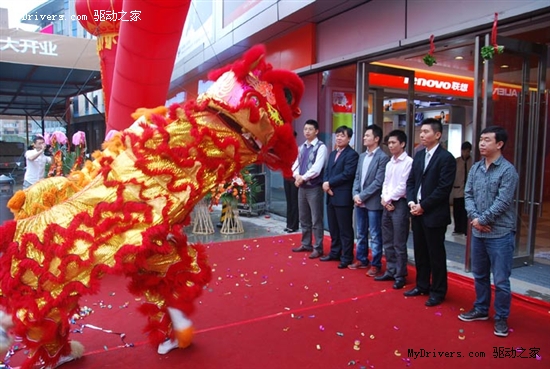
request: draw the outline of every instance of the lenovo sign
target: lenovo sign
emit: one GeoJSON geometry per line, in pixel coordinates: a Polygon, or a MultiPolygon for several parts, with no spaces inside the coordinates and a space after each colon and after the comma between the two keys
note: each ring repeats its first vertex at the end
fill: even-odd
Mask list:
{"type": "MultiPolygon", "coordinates": [[[[457,96],[469,98],[473,98],[473,79],[458,76],[439,74],[432,74],[419,71],[415,71],[415,91],[435,94],[457,96]]],[[[406,89],[409,83],[409,77],[396,76],[374,73],[369,73],[369,84],[382,87],[389,88],[406,89]]]]}
{"type": "MultiPolygon", "coordinates": [[[[414,88],[415,92],[427,93],[435,95],[447,95],[456,97],[473,98],[474,86],[474,82],[473,78],[443,74],[427,73],[423,71],[415,70],[414,88]]],[[[402,90],[407,90],[409,82],[408,77],[390,75],[374,73],[369,73],[369,84],[372,86],[379,86],[385,88],[392,88],[402,90]]],[[[517,97],[521,89],[519,86],[503,84],[495,81],[493,88],[493,98],[497,99],[500,97],[517,97]]]]}
{"type": "MultiPolygon", "coordinates": [[[[467,83],[455,81],[445,81],[438,79],[427,78],[421,77],[415,77],[415,86],[427,87],[433,90],[441,90],[449,92],[458,91],[464,92],[468,92],[469,84],[467,83]]],[[[403,78],[403,83],[407,85],[409,84],[409,80],[408,76],[403,78]]]]}

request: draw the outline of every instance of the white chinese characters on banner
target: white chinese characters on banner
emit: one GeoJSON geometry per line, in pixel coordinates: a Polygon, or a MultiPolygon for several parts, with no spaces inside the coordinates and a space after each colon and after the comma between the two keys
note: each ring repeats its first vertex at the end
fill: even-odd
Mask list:
{"type": "Polygon", "coordinates": [[[5,39],[0,39],[0,51],[12,50],[17,53],[25,53],[29,52],[35,54],[50,56],[58,56],[57,52],[57,45],[51,41],[41,41],[26,39],[13,39],[9,36],[5,39]]]}

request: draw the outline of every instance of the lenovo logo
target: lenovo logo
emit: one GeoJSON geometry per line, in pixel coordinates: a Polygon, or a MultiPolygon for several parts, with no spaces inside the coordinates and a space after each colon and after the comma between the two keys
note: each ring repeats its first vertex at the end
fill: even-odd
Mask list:
{"type": "MultiPolygon", "coordinates": [[[[432,79],[420,77],[416,77],[414,82],[415,86],[425,87],[440,90],[455,91],[468,92],[468,87],[469,87],[468,83],[459,82],[451,81],[444,81],[436,79],[432,79]]],[[[409,84],[409,78],[404,76],[404,84],[409,84]]]]}

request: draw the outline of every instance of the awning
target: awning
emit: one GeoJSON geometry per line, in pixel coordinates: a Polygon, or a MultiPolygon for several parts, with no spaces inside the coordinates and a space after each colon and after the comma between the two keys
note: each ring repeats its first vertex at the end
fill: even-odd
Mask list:
{"type": "Polygon", "coordinates": [[[67,106],[67,98],[97,90],[102,88],[99,61],[96,50],[96,40],[30,32],[14,29],[0,29],[0,116],[39,116],[60,117],[64,116],[67,106]]]}

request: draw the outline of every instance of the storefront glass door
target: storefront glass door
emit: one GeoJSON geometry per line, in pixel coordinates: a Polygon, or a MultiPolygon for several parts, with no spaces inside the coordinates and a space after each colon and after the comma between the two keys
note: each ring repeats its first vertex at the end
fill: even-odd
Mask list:
{"type": "MultiPolygon", "coordinates": [[[[476,138],[485,126],[498,125],[505,127],[509,135],[508,142],[503,152],[504,156],[516,167],[520,180],[516,194],[515,204],[518,221],[514,266],[533,264],[537,237],[537,223],[542,213],[544,177],[543,169],[546,150],[547,104],[546,76],[547,62],[547,46],[509,38],[498,37],[497,44],[504,47],[504,52],[485,62],[479,58],[478,63],[478,80],[480,85],[476,92],[475,108],[479,112],[476,127],[476,138]]],[[[478,56],[482,44],[489,45],[489,34],[483,42],[478,42],[478,56]]]]}
{"type": "MultiPolygon", "coordinates": [[[[407,151],[411,157],[414,149],[414,88],[415,74],[413,70],[394,68],[362,62],[358,65],[357,92],[357,101],[362,103],[358,105],[357,115],[358,129],[359,134],[355,136],[355,147],[360,153],[363,147],[362,140],[362,136],[364,131],[369,124],[376,124],[383,128],[384,135],[388,134],[392,129],[403,129],[408,136],[407,151]],[[382,87],[391,79],[398,79],[398,85],[407,87],[406,100],[403,104],[403,113],[402,118],[387,126],[385,121],[384,114],[387,110],[396,108],[389,105],[387,97],[390,92],[382,87]]],[[[401,96],[404,93],[400,91],[401,96]]]]}

